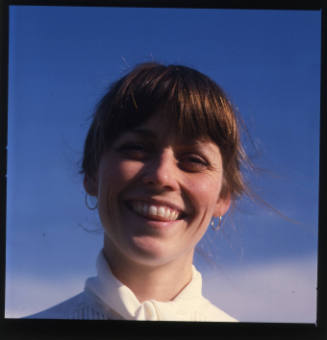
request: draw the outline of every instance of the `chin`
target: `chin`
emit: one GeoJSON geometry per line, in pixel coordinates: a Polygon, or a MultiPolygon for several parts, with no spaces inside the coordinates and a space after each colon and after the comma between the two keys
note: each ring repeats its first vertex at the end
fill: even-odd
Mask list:
{"type": "Polygon", "coordinates": [[[134,240],[130,255],[135,262],[141,263],[145,265],[156,266],[162,265],[169,262],[173,260],[177,256],[173,250],[169,251],[169,247],[166,242],[158,240],[148,239],[151,237],[142,237],[134,240]]]}

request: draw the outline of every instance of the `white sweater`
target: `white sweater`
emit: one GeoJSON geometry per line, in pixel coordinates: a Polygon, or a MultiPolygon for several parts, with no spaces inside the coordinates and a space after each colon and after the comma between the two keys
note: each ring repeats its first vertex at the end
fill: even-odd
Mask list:
{"type": "Polygon", "coordinates": [[[86,280],[85,288],[83,292],[65,301],[46,310],[28,317],[28,318],[45,319],[80,319],[103,320],[144,320],[167,321],[197,321],[236,322],[236,320],[212,304],[207,299],[202,296],[202,279],[201,275],[193,265],[192,271],[193,274],[191,282],[171,301],[167,302],[161,302],[154,300],[150,300],[140,303],[134,293],[117,279],[113,275],[108,265],[102,252],[98,255],[97,264],[97,276],[86,280]]]}

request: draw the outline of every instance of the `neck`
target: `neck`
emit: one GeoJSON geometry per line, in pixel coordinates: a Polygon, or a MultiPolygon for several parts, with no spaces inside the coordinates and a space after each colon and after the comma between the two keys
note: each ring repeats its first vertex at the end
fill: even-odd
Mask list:
{"type": "Polygon", "coordinates": [[[113,245],[105,241],[104,248],[104,254],[112,272],[117,279],[133,291],[133,292],[140,302],[152,299],[163,302],[172,300],[185,288],[192,278],[192,269],[193,251],[183,257],[158,265],[146,265],[135,261],[131,261],[118,251],[113,251],[113,245]]]}

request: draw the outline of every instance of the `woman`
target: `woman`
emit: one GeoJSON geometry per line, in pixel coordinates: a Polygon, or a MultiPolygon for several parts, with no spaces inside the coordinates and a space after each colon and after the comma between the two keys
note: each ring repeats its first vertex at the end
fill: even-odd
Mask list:
{"type": "Polygon", "coordinates": [[[237,121],[231,105],[219,86],[206,76],[191,68],[173,65],[165,66],[155,63],[141,64],[115,83],[99,103],[86,139],[82,167],[86,193],[96,198],[98,212],[104,231],[104,246],[97,260],[97,277],[89,278],[82,293],[30,318],[59,318],[192,321],[236,321],[202,296],[201,289],[202,282],[201,275],[193,265],[194,248],[204,235],[213,218],[221,220],[235,200],[246,191],[240,170],[241,163],[245,160],[239,136],[237,121]]]}

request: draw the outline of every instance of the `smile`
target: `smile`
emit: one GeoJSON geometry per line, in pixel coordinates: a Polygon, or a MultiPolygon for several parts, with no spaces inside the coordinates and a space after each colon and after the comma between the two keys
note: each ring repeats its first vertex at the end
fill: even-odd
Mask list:
{"type": "Polygon", "coordinates": [[[142,217],[154,219],[161,221],[174,221],[180,218],[180,212],[176,210],[166,206],[162,205],[147,204],[147,203],[139,201],[134,201],[129,203],[129,205],[132,210],[139,215],[143,216],[142,217]]]}

